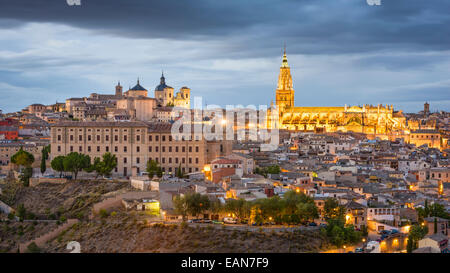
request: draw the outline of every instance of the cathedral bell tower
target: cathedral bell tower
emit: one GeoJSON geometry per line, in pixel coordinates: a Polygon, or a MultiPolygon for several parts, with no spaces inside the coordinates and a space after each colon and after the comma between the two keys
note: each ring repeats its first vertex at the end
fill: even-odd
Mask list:
{"type": "Polygon", "coordinates": [[[276,104],[280,114],[281,114],[288,108],[294,108],[294,92],[291,74],[290,72],[290,68],[288,64],[286,53],[286,46],[284,49],[284,53],[281,66],[279,75],[277,88],[276,93],[276,104]]]}

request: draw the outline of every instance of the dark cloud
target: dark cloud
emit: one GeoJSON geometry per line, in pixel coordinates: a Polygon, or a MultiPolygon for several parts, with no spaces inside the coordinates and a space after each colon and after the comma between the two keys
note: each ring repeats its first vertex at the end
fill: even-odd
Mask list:
{"type": "Polygon", "coordinates": [[[144,85],[151,90],[158,82],[161,68],[167,70],[168,79],[173,86],[189,85],[195,95],[202,95],[212,104],[267,104],[274,94],[282,45],[286,40],[296,93],[296,104],[301,105],[335,105],[371,103],[396,103],[416,110],[414,102],[420,107],[424,100],[441,102],[440,107],[449,107],[448,84],[435,84],[449,79],[446,64],[450,64],[450,0],[382,0],[382,6],[368,6],[365,0],[113,0],[82,0],[82,6],[68,6],[65,0],[0,0],[0,31],[18,33],[14,38],[0,37],[0,94],[2,98],[1,109],[16,110],[34,102],[50,103],[55,99],[61,100],[73,96],[87,96],[91,91],[110,92],[117,79],[121,79],[126,87],[134,82],[137,76],[144,76],[144,85]],[[72,39],[81,44],[77,46],[57,45],[72,39]],[[44,32],[30,38],[21,35],[32,35],[34,29],[44,32]],[[50,23],[32,27],[28,23],[50,23]],[[61,31],[61,25],[70,27],[61,31]]]}
{"type": "Polygon", "coordinates": [[[68,6],[65,0],[0,0],[0,18],[7,19],[9,27],[16,22],[18,27],[24,22],[45,22],[60,23],[113,35],[136,38],[203,39],[220,39],[233,36],[235,45],[231,55],[245,53],[251,56],[262,54],[257,48],[279,48],[283,41],[287,41],[291,53],[314,54],[375,51],[390,47],[414,49],[431,48],[438,50],[450,49],[450,14],[450,1],[446,0],[425,1],[421,0],[383,0],[382,5],[377,7],[367,5],[365,0],[299,0],[295,1],[241,0],[214,1],[204,0],[82,0],[82,6],[68,6]]]}

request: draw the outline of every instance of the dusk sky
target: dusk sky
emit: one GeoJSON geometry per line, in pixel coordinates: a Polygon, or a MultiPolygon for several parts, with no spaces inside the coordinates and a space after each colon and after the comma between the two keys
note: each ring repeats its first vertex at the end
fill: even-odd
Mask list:
{"type": "Polygon", "coordinates": [[[0,109],[5,112],[18,111],[33,103],[51,104],[56,101],[64,102],[66,98],[87,96],[91,93],[113,93],[115,84],[120,80],[125,90],[135,85],[138,76],[151,97],[163,70],[167,84],[178,90],[183,86],[190,87],[192,96],[201,96],[207,104],[228,105],[270,104],[274,96],[285,41],[295,89],[295,105],[300,106],[334,106],[372,104],[393,104],[395,109],[410,112],[420,111],[425,101],[429,102],[432,111],[441,110],[450,111],[450,0],[381,0],[382,6],[370,6],[363,0],[161,0],[81,0],[82,6],[68,6],[65,0],[0,0],[0,109]]]}

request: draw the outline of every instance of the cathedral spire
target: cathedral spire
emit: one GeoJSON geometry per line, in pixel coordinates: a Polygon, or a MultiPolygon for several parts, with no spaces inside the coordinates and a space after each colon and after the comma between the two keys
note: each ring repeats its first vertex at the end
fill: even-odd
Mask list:
{"type": "Polygon", "coordinates": [[[289,67],[286,54],[286,42],[284,45],[284,52],[283,56],[282,65],[281,67],[289,67]]]}

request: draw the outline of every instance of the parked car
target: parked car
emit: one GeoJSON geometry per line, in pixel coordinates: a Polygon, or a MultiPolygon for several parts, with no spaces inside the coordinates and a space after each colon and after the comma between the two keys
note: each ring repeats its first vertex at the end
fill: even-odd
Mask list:
{"type": "Polygon", "coordinates": [[[381,235],[385,234],[389,234],[392,232],[389,230],[382,230],[377,233],[381,235]]]}
{"type": "Polygon", "coordinates": [[[219,221],[213,220],[212,223],[215,224],[222,224],[223,226],[224,222],[223,221],[219,221]]]}
{"type": "Polygon", "coordinates": [[[314,222],[312,222],[307,225],[311,226],[315,226],[314,227],[318,225],[314,222]]]}
{"type": "Polygon", "coordinates": [[[224,217],[223,222],[227,224],[237,224],[237,220],[235,218],[229,217],[224,217]]]}
{"type": "Polygon", "coordinates": [[[360,253],[364,252],[364,249],[362,248],[356,248],[355,251],[355,253],[360,253]]]}
{"type": "Polygon", "coordinates": [[[394,230],[391,230],[391,234],[396,234],[400,232],[396,229],[392,229],[394,230]]]}
{"type": "Polygon", "coordinates": [[[201,223],[212,223],[212,220],[208,219],[202,219],[201,223]]]}

